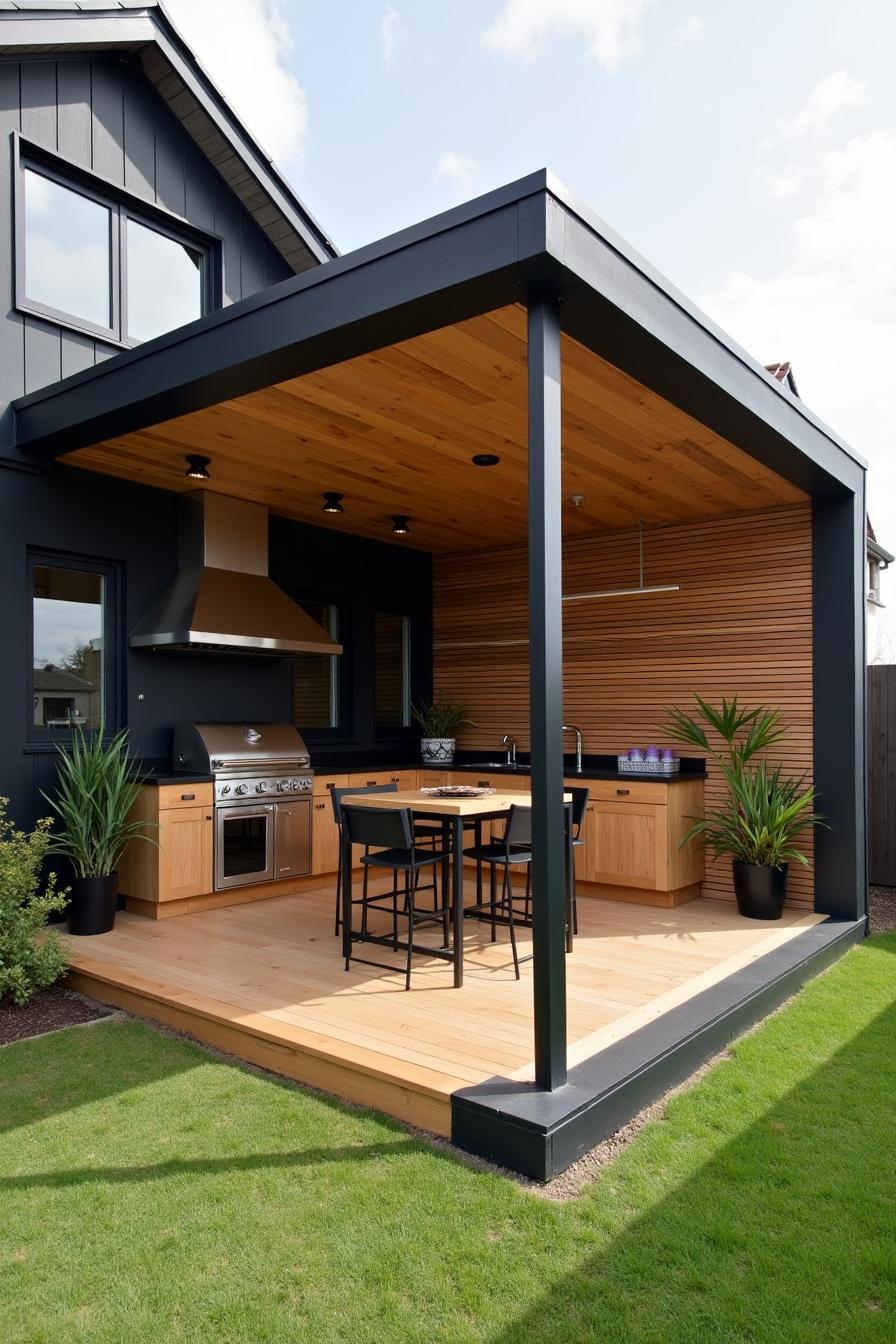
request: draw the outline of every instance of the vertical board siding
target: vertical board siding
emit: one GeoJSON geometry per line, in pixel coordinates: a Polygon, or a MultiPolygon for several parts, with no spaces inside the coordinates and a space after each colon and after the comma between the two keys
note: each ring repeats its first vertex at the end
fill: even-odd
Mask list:
{"type": "Polygon", "coordinates": [[[0,453],[11,441],[10,400],[106,359],[121,347],[82,335],[51,322],[14,311],[12,170],[10,132],[19,131],[30,140],[149,201],[223,237],[224,302],[233,302],[293,273],[151,87],[137,64],[100,55],[54,60],[0,60],[0,216],[3,220],[0,284],[0,453]]]}
{"type": "MultiPolygon", "coordinates": [[[[564,720],[583,729],[585,753],[614,753],[634,745],[673,745],[662,733],[665,705],[690,706],[695,692],[714,702],[736,693],[744,704],[780,707],[789,732],[778,754],[788,770],[812,777],[812,724],[811,514],[808,504],[646,530],[647,583],[680,583],[681,592],[611,598],[564,604],[564,720]]],[[[526,640],[526,550],[514,548],[434,559],[434,687],[450,699],[466,702],[475,725],[459,733],[459,745],[494,755],[501,734],[510,733],[527,749],[529,730],[528,648],[524,645],[480,642],[526,640]]],[[[637,535],[629,530],[571,540],[564,545],[564,593],[630,586],[638,582],[637,535]]],[[[704,894],[733,900],[729,861],[708,864],[704,894]]],[[[812,872],[791,865],[790,903],[812,907],[812,872]]],[[[705,796],[709,807],[720,800],[719,780],[710,773],[705,796]]]]}
{"type": "Polygon", "coordinates": [[[871,884],[896,888],[896,665],[870,666],[868,673],[869,847],[869,876],[871,884]]]}

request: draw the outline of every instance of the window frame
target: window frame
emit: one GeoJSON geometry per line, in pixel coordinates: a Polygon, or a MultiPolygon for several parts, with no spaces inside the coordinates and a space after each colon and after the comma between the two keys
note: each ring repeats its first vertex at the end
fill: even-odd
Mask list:
{"type": "MultiPolygon", "coordinates": [[[[120,729],[121,721],[123,660],[121,654],[123,622],[120,605],[123,588],[120,563],[90,556],[29,546],[26,552],[26,637],[25,641],[26,669],[25,741],[27,750],[55,751],[58,745],[72,742],[72,730],[64,728],[37,728],[33,721],[34,626],[34,601],[35,569],[40,568],[63,569],[98,575],[103,579],[103,601],[102,624],[103,653],[102,698],[105,738],[110,738],[120,729]]],[[[90,738],[99,730],[91,728],[84,730],[90,738]]]]}
{"type": "Polygon", "coordinates": [[[346,596],[302,590],[298,595],[291,594],[297,604],[325,605],[335,609],[338,633],[337,639],[344,649],[341,655],[321,654],[322,657],[335,658],[336,674],[336,691],[339,703],[339,724],[329,727],[300,724],[298,718],[294,666],[291,673],[292,722],[307,742],[329,744],[347,743],[354,740],[355,724],[352,671],[354,644],[352,633],[353,628],[351,603],[346,596]]]}
{"type": "Polygon", "coordinates": [[[127,335],[127,222],[131,220],[201,254],[200,287],[201,317],[221,306],[223,290],[223,238],[209,230],[199,230],[175,213],[143,199],[100,176],[68,162],[13,131],[14,231],[14,289],[16,310],[49,320],[61,326],[129,350],[145,343],[127,335]],[[33,299],[27,293],[27,247],[24,174],[27,169],[43,176],[56,185],[81,195],[110,211],[110,245],[109,266],[111,325],[107,327],[33,299]]]}
{"type": "Polygon", "coordinates": [[[372,690],[373,731],[375,738],[393,738],[413,732],[414,720],[412,710],[414,688],[413,684],[414,664],[413,656],[415,623],[412,611],[387,604],[375,603],[372,612],[371,666],[372,690]],[[377,664],[376,621],[378,616],[389,616],[398,618],[402,624],[402,639],[401,662],[403,711],[407,716],[407,722],[389,725],[377,723],[377,694],[376,680],[377,664]]]}

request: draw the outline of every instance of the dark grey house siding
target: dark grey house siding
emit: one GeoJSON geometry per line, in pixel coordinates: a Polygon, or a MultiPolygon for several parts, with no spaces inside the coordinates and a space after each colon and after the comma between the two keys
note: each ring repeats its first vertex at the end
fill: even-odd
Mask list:
{"type": "MultiPolygon", "coordinates": [[[[39,791],[53,789],[57,756],[53,745],[36,746],[27,726],[31,703],[31,683],[27,656],[32,603],[27,581],[28,548],[117,565],[120,582],[116,619],[121,634],[116,657],[121,724],[128,726],[134,754],[170,768],[172,724],[180,720],[290,719],[293,711],[293,666],[291,658],[246,657],[162,652],[126,648],[126,635],[170,580],[178,567],[178,494],[63,466],[32,473],[0,469],[0,572],[3,576],[3,641],[0,659],[0,702],[4,709],[0,754],[0,796],[9,798],[11,815],[25,827],[48,811],[39,791]]],[[[346,652],[344,727],[334,742],[308,734],[312,749],[363,764],[366,754],[416,753],[416,731],[398,729],[384,737],[374,726],[372,666],[375,610],[401,610],[412,617],[413,640],[412,693],[418,699],[431,693],[432,566],[429,554],[271,517],[271,576],[293,596],[338,602],[343,615],[346,652]]]]}
{"type": "Polygon", "coordinates": [[[10,444],[9,401],[113,355],[119,347],[15,311],[13,301],[11,132],[18,131],[32,141],[136,195],[219,235],[223,240],[224,302],[233,302],[289,276],[291,271],[158,97],[136,63],[112,55],[87,58],[0,60],[0,219],[2,223],[0,266],[0,453],[10,444]]]}

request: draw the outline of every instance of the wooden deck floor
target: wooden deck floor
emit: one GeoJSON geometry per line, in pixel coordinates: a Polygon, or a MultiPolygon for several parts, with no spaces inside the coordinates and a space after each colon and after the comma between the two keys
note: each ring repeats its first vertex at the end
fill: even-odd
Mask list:
{"type": "MultiPolygon", "coordinates": [[[[515,981],[504,931],[492,946],[485,925],[466,922],[464,987],[455,991],[446,963],[416,957],[411,992],[404,992],[402,975],[355,964],[345,973],[333,929],[332,889],[323,889],[156,922],[121,914],[111,934],[72,941],[72,984],[97,997],[181,1029],[249,1061],[440,1133],[450,1133],[450,1094],[457,1089],[496,1076],[532,1077],[532,963],[523,966],[521,982],[515,981]]],[[[574,1064],[796,935],[820,917],[790,911],[779,925],[743,921],[726,901],[700,900],[670,911],[581,897],[579,937],[567,961],[570,1061],[574,1064]]]]}

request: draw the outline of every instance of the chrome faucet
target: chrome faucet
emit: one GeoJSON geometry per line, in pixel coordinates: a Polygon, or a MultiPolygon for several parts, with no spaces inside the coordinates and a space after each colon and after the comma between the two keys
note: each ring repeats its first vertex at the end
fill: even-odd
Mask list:
{"type": "Polygon", "coordinates": [[[581,773],[582,769],[582,733],[580,729],[573,725],[562,725],[562,731],[565,733],[574,733],[576,738],[576,762],[575,769],[577,773],[581,773]]]}
{"type": "Polygon", "coordinates": [[[515,766],[517,758],[517,744],[516,739],[509,735],[505,734],[501,740],[501,745],[507,747],[507,762],[508,766],[515,766]]]}

